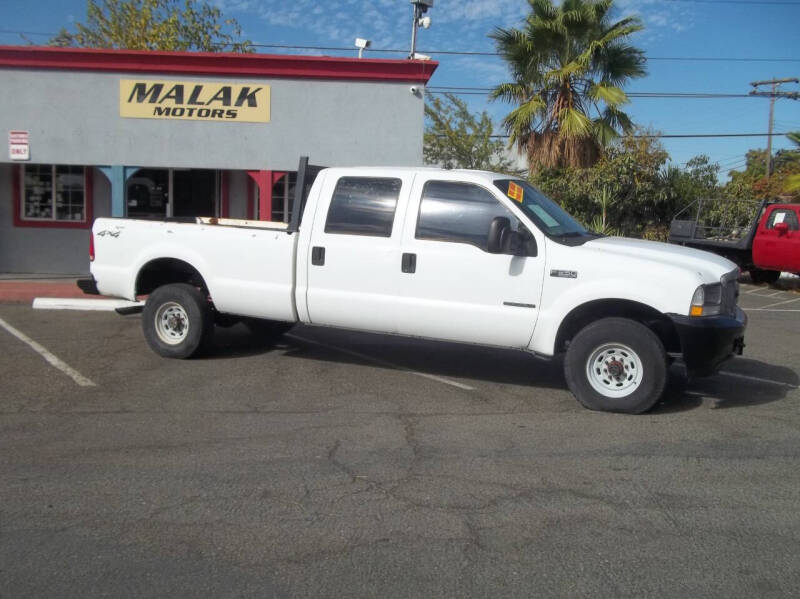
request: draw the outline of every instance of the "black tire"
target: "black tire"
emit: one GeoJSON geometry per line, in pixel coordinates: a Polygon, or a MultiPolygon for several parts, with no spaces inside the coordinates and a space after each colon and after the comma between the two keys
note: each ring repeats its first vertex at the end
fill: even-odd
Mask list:
{"type": "Polygon", "coordinates": [[[198,354],[207,347],[213,336],[214,325],[211,306],[205,294],[195,287],[184,283],[163,285],[148,296],[143,312],[142,323],[145,339],[153,351],[164,357],[182,359],[189,358],[198,354]]]}
{"type": "Polygon", "coordinates": [[[574,337],[569,345],[564,362],[564,370],[568,387],[579,402],[585,407],[592,410],[637,414],[645,412],[654,406],[662,396],[667,382],[667,356],[662,343],[653,331],[636,321],[617,317],[601,319],[585,327],[574,337]],[[593,363],[593,371],[590,379],[589,360],[593,363]],[[619,394],[615,398],[608,394],[619,394]],[[598,388],[604,389],[602,394],[598,388]]]}
{"type": "Polygon", "coordinates": [[[254,318],[244,318],[243,322],[254,336],[261,338],[270,339],[279,337],[286,333],[293,327],[295,323],[291,322],[278,321],[254,318]]]}
{"type": "Polygon", "coordinates": [[[768,270],[754,268],[749,271],[752,282],[756,284],[766,283],[769,284],[774,284],[780,277],[781,273],[780,271],[768,270]]]}

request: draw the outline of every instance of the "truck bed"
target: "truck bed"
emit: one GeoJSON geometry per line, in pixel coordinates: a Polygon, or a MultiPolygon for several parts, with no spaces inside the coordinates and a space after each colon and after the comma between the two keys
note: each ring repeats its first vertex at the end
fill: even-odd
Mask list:
{"type": "Polygon", "coordinates": [[[287,321],[297,320],[293,298],[295,282],[294,271],[294,253],[298,235],[288,232],[286,223],[209,218],[198,218],[195,223],[115,218],[96,219],[93,229],[96,255],[103,257],[92,264],[92,271],[101,294],[134,300],[139,292],[137,278],[145,267],[169,256],[168,260],[182,261],[196,269],[205,282],[217,310],[225,313],[287,321]]]}
{"type": "Polygon", "coordinates": [[[669,242],[699,248],[705,247],[745,251],[749,251],[765,202],[742,200],[716,199],[701,199],[689,205],[675,216],[670,226],[669,242]]]}

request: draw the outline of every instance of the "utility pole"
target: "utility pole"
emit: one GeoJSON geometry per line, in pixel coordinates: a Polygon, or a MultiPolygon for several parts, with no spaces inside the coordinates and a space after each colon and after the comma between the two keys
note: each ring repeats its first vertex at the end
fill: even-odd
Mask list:
{"type": "Polygon", "coordinates": [[[774,115],[774,105],[777,98],[800,99],[800,92],[782,92],[778,90],[779,86],[783,83],[800,83],[797,78],[784,78],[761,81],[751,82],[751,85],[754,89],[748,94],[753,96],[770,97],[767,149],[766,162],[766,175],[765,177],[768,181],[771,173],[771,161],[772,139],[774,115]],[[762,92],[758,90],[758,86],[771,85],[771,91],[767,92],[762,92]]]}
{"type": "Polygon", "coordinates": [[[434,4],[434,0],[410,0],[413,7],[412,30],[411,47],[409,59],[415,59],[416,53],[417,31],[420,26],[426,29],[430,27],[431,23],[430,17],[422,17],[434,4]]]}

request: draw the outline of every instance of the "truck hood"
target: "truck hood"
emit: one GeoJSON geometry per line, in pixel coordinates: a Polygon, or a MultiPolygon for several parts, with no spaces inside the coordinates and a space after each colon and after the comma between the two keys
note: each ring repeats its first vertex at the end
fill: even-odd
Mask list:
{"type": "Polygon", "coordinates": [[[699,275],[705,283],[718,282],[721,276],[737,268],[736,264],[720,256],[708,252],[666,243],[618,237],[604,237],[587,242],[583,247],[612,256],[622,256],[655,262],[673,267],[682,267],[699,275]]]}

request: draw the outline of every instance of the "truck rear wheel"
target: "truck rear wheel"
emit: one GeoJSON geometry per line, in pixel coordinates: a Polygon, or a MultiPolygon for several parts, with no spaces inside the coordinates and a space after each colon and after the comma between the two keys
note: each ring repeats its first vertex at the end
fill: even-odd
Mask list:
{"type": "Polygon", "coordinates": [[[582,405],[593,410],[639,414],[647,411],[660,399],[665,389],[667,377],[667,357],[661,340],[647,327],[633,320],[622,318],[604,318],[585,327],[572,340],[568,348],[564,363],[565,377],[570,390],[582,405]]]}
{"type": "Polygon", "coordinates": [[[178,283],[161,286],[149,295],[143,311],[142,323],[145,339],[153,351],[164,357],[183,359],[194,356],[207,346],[213,335],[213,317],[211,307],[204,293],[190,284],[178,283]]]}
{"type": "Polygon", "coordinates": [[[752,282],[756,284],[766,283],[769,284],[774,284],[780,277],[781,273],[780,271],[768,270],[754,268],[749,271],[752,282]]]}

